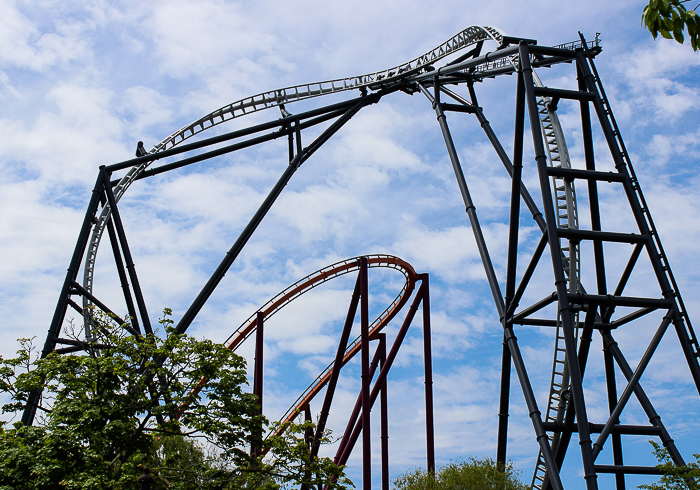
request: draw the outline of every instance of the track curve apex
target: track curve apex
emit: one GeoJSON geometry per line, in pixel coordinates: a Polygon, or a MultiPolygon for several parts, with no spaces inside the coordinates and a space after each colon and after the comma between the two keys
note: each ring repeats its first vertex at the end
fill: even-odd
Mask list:
{"type": "MultiPolygon", "coordinates": [[[[288,287],[265,303],[238,328],[225,342],[228,348],[235,351],[257,328],[257,311],[261,311],[267,319],[299,296],[334,278],[359,270],[359,257],[354,257],[334,263],[306,276],[288,287]]],[[[380,254],[366,255],[368,267],[373,268],[382,267],[394,269],[402,273],[405,278],[405,283],[398,295],[369,326],[369,332],[370,338],[374,338],[396,315],[403,307],[410,297],[420,277],[415,271],[411,264],[396,256],[380,254]]],[[[328,382],[334,362],[331,362],[314,380],[283,415],[280,420],[280,428],[284,427],[286,422],[293,420],[299,410],[312,400],[328,382]]],[[[347,346],[342,362],[343,366],[360,351],[360,343],[358,337],[347,346]]]]}
{"type": "MultiPolygon", "coordinates": [[[[480,42],[491,41],[501,44],[504,34],[500,29],[488,26],[469,26],[435,48],[408,62],[386,69],[368,74],[283,88],[262,93],[233,102],[204,116],[172,133],[153,147],[148,153],[153,154],[173,147],[193,136],[213,127],[238,117],[272,107],[307,99],[344,91],[374,89],[393,84],[399,83],[406,77],[429,71],[433,64],[457,52],[480,42]]],[[[104,231],[111,214],[110,206],[106,204],[98,216],[87,248],[83,271],[83,286],[89,293],[93,291],[94,270],[97,253],[104,231]]],[[[113,189],[115,200],[118,203],[130,186],[152,162],[146,161],[129,169],[113,189]]],[[[86,312],[85,321],[85,328],[88,335],[91,327],[89,312],[90,301],[84,297],[83,306],[86,312]]]]}

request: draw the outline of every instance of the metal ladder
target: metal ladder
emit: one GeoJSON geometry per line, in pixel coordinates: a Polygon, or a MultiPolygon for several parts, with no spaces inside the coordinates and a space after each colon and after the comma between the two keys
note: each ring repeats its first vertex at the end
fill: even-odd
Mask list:
{"type": "MultiPolygon", "coordinates": [[[[677,300],[681,315],[683,319],[687,334],[690,340],[694,356],[700,359],[700,346],[689,317],[674,276],[672,272],[653,220],[628,154],[610,105],[591,55],[587,56],[605,115],[611,126],[621,156],[629,171],[633,189],[641,206],[643,215],[651,232],[659,257],[662,263],[664,272],[672,288],[672,293],[677,300]]],[[[585,40],[581,37],[585,52],[589,53],[585,40]]]]}

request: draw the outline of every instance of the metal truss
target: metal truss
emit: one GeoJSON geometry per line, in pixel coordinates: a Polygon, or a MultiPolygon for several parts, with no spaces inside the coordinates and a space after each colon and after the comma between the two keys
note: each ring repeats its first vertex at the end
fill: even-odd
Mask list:
{"type": "MultiPolygon", "coordinates": [[[[586,488],[598,489],[598,474],[614,473],[617,490],[625,488],[625,474],[658,474],[657,468],[624,464],[622,435],[657,436],[678,465],[684,460],[639,381],[665,332],[673,325],[695,384],[700,394],[700,348],[594,63],[600,48],[597,38],[589,44],[585,39],[557,46],[540,46],[533,40],[509,37],[492,27],[471,26],[424,55],[409,62],[371,74],[268,91],[228,105],[171,134],[148,152],[139,143],[136,158],[100,168],[41,356],[84,350],[91,339],[93,307],[113,315],[113,310],[93,295],[93,276],[97,251],[106,229],[129,313],[128,321],[116,320],[135,336],[152,329],[118,207],[119,200],[135,181],[280,138],[288,138],[288,166],[250,221],[177,324],[178,334],[186,331],[295,172],[360,110],[395,92],[422,93],[435,111],[481,257],[504,334],[499,412],[497,462],[506,463],[511,372],[515,369],[539,449],[532,487],[539,489],[564,489],[559,473],[573,436],[577,434],[586,488]],[[447,115],[474,115],[512,181],[506,276],[502,284],[497,278],[448,124],[447,115]],[[517,79],[513,154],[507,154],[477,100],[475,83],[504,74],[514,74],[517,79]],[[515,332],[529,326],[552,327],[555,340],[549,394],[544,415],[540,411],[515,332]],[[602,337],[609,418],[592,423],[584,395],[584,378],[594,331],[602,337]],[[637,366],[631,367],[614,338],[618,328],[630,328],[652,312],[661,312],[664,317],[637,366]],[[621,187],[636,228],[633,232],[602,229],[598,184],[604,182],[621,187]],[[556,111],[561,100],[579,103],[586,168],[573,167],[556,111]],[[205,139],[184,141],[218,124],[276,105],[283,117],[205,139]],[[542,234],[522,276],[515,274],[519,249],[520,206],[525,205],[542,234]],[[545,87],[533,70],[562,63],[573,64],[579,90],[545,87]],[[524,128],[527,120],[531,127],[542,210],[523,183],[524,128]],[[643,251],[656,281],[647,296],[629,296],[624,293],[633,272],[639,268],[643,251]],[[547,249],[551,258],[553,289],[533,292],[542,299],[532,304],[520,304],[536,287],[530,280],[547,249]],[[293,115],[286,106],[298,100],[358,90],[357,96],[293,115]],[[61,331],[69,305],[85,317],[85,340],[63,339],[61,331]],[[629,246],[629,261],[620,275],[605,270],[605,251],[613,243],[629,246]],[[616,172],[602,172],[593,149],[593,126],[603,133],[616,172]],[[633,395],[649,419],[649,425],[625,425],[619,421],[633,395]],[[325,129],[305,147],[301,142],[306,130],[326,122],[325,129]],[[612,446],[613,464],[601,464],[597,459],[606,443],[612,446]],[[596,278],[590,294],[581,282],[582,269],[596,278]],[[592,243],[593,260],[583,261],[580,243],[592,243]],[[575,182],[587,192],[587,206],[577,203],[575,182]],[[590,213],[590,229],[579,228],[580,212],[590,213]],[[618,395],[616,371],[628,381],[618,395]],[[483,53],[487,42],[496,49],[483,53]],[[72,299],[81,295],[82,306],[72,299]],[[82,261],[83,281],[78,281],[82,261]]],[[[285,418],[298,411],[309,413],[308,403],[325,385],[331,397],[340,367],[354,354],[362,353],[363,389],[335,461],[344,463],[354,442],[370,425],[364,410],[382,393],[384,366],[370,394],[369,382],[386,349],[379,331],[408,300],[418,277],[422,282],[408,315],[412,317],[421,300],[424,307],[424,324],[429,326],[427,276],[418,276],[400,259],[374,256],[333,265],[296,283],[266,304],[228,340],[232,349],[255,331],[261,346],[263,320],[303,292],[341,273],[359,269],[358,283],[348,316],[353,316],[359,300],[363,326],[361,339],[349,344],[347,324],[335,360],[299,398],[285,418]],[[371,327],[365,318],[362,279],[371,264],[399,268],[408,279],[403,291],[371,327]],[[381,339],[372,364],[367,346],[370,338],[381,339]]],[[[37,392],[31,398],[22,420],[30,425],[42,395],[37,392]]],[[[262,372],[256,363],[255,391],[262,397],[262,372]]],[[[370,488],[369,469],[363,469],[363,488],[370,488]]],[[[426,340],[426,383],[430,353],[429,336],[426,340]]],[[[435,463],[428,443],[429,467],[435,463]]]]}

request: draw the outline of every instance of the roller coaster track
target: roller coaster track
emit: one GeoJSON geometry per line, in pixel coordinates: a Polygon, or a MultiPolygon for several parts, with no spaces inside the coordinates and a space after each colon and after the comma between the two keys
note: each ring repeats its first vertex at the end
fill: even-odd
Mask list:
{"type": "MultiPolygon", "coordinates": [[[[174,132],[153,147],[148,153],[153,154],[173,147],[196,135],[233,119],[273,107],[284,109],[286,104],[311,98],[353,90],[367,91],[402,82],[413,76],[430,73],[437,62],[464,49],[488,40],[501,44],[504,34],[492,27],[470,26],[430,51],[406,63],[370,74],[288,87],[262,93],[236,101],[212,112],[174,132]]],[[[260,308],[267,319],[304,292],[338,275],[347,273],[356,268],[351,259],[321,270],[297,282],[260,308]]],[[[568,153],[563,134],[555,111],[549,110],[550,99],[539,96],[541,122],[546,138],[549,165],[570,168],[568,153]]],[[[562,335],[558,325],[555,337],[553,365],[546,414],[546,421],[555,421],[558,410],[560,393],[566,389],[568,381],[562,335]]],[[[572,183],[553,177],[553,186],[557,201],[558,221],[563,226],[578,228],[575,194],[572,183]]],[[[108,204],[103,207],[93,231],[88,247],[84,267],[83,288],[92,293],[96,256],[104,229],[110,218],[111,211],[108,204]]],[[[372,335],[381,330],[404,304],[414,286],[416,273],[404,262],[402,270],[408,279],[403,291],[372,325],[372,335]]],[[[282,421],[289,421],[319,392],[329,379],[331,363],[316,379],[282,417],[282,421]]],[[[517,69],[517,55],[495,61],[488,61],[471,68],[471,72],[482,72],[484,76],[517,69]]],[[[575,292],[578,281],[578,246],[571,241],[568,247],[563,247],[571,291],[575,292]]],[[[114,188],[115,200],[119,201],[128,188],[149,165],[148,161],[130,169],[114,188]]],[[[253,314],[227,341],[227,345],[234,350],[255,331],[256,318],[253,314]]],[[[537,460],[533,485],[538,488],[536,481],[543,481],[545,470],[541,452],[537,460]]],[[[91,325],[90,300],[84,296],[85,330],[89,338],[91,325]]],[[[357,338],[348,348],[343,365],[360,350],[357,338]]],[[[370,267],[383,263],[377,256],[370,260],[370,267]]],[[[544,86],[538,77],[533,75],[537,86],[544,86]]],[[[574,43],[560,47],[574,48],[574,43]]],[[[459,57],[450,64],[460,62],[459,57]]]]}
{"type": "MultiPolygon", "coordinates": [[[[223,123],[255,112],[274,107],[284,108],[285,104],[321,96],[354,90],[364,93],[399,84],[417,77],[431,74],[436,63],[467,48],[474,46],[480,50],[484,41],[491,41],[499,45],[506,39],[500,30],[487,26],[470,26],[430,51],[406,63],[387,69],[364,75],[294,86],[265,92],[233,102],[204,116],[174,132],[154,146],[147,154],[155,154],[171,148],[196,135],[223,123]]],[[[95,261],[102,237],[111,215],[110,205],[106,204],[96,219],[85,255],[82,286],[89,292],[93,291],[95,261]]],[[[487,55],[482,62],[468,69],[472,76],[492,77],[505,73],[511,73],[516,69],[517,55],[503,59],[489,60],[487,55]]],[[[130,168],[113,189],[115,199],[118,203],[129,187],[150,165],[150,160],[130,168]]],[[[90,336],[90,300],[84,297],[83,304],[85,311],[85,331],[90,336]]],[[[579,43],[573,42],[556,46],[560,48],[571,49],[578,47],[579,43]]],[[[449,65],[458,64],[468,53],[451,61],[449,65]]]]}
{"type": "MultiPolygon", "coordinates": [[[[91,342],[91,304],[110,314],[109,308],[92,295],[96,255],[106,227],[109,232],[127,306],[136,321],[135,310],[120,253],[124,255],[132,282],[137,282],[117,204],[135,180],[288,135],[290,146],[290,164],[181,320],[177,332],[185,332],[297,168],[362,108],[395,91],[424,93],[435,110],[504,331],[503,362],[497,462],[506,463],[511,362],[515,366],[540,450],[532,483],[537,490],[564,489],[559,472],[573,433],[578,432],[587,489],[596,489],[598,473],[614,473],[618,489],[624,488],[624,474],[654,474],[655,468],[623,465],[620,434],[658,435],[675,463],[683,465],[682,457],[640,385],[640,377],[672,320],[697,389],[700,393],[700,347],[592,59],[599,52],[598,39],[589,44],[583,40],[556,46],[538,46],[535,40],[508,37],[495,28],[471,26],[420,57],[388,69],[359,76],[300,85],[264,92],[226,105],[169,135],[147,152],[140,143],[136,159],[101,168],[42,353],[65,353],[83,349],[91,342]],[[474,113],[512,179],[508,253],[504,300],[444,112],[474,113]],[[517,72],[516,139],[511,160],[477,104],[473,82],[517,72]],[[545,414],[540,413],[514,331],[514,325],[556,327],[553,362],[545,414]],[[582,382],[592,333],[597,330],[603,339],[610,418],[603,424],[589,424],[582,382]],[[659,309],[669,311],[633,372],[611,334],[620,326],[659,309]],[[602,181],[622,185],[640,233],[618,233],[601,229],[597,184],[602,181]],[[556,109],[560,98],[579,101],[587,169],[572,168],[556,109]],[[517,287],[519,212],[521,202],[527,206],[543,234],[517,287]],[[553,267],[555,291],[541,300],[516,311],[547,246],[553,267]],[[228,121],[273,107],[278,107],[284,118],[188,144],[181,143],[228,121]],[[538,205],[523,184],[523,148],[517,132],[523,129],[527,113],[529,118],[542,199],[538,205]],[[646,248],[660,289],[640,298],[622,295],[641,252],[646,248]],[[633,251],[613,293],[608,295],[602,248],[605,242],[632,244],[633,251]],[[580,90],[545,87],[533,69],[575,61],[580,90]],[[578,244],[585,239],[593,242],[598,294],[588,294],[580,283],[580,255],[578,244]],[[598,171],[593,154],[591,103],[618,172],[598,171]],[[298,101],[358,90],[361,96],[292,116],[285,106],[298,101]],[[59,336],[68,304],[84,315],[86,342],[71,343],[59,336]],[[648,416],[651,426],[621,425],[619,416],[633,393],[648,416]],[[147,170],[154,161],[272,129],[272,132],[147,170]],[[580,230],[574,179],[584,179],[589,190],[590,230],[580,230]],[[308,148],[301,147],[301,130],[336,118],[308,148]],[[609,435],[613,445],[614,466],[595,463],[609,435]],[[471,103],[446,87],[463,84],[470,91],[471,103]],[[621,395],[617,396],[615,368],[629,381],[621,395]],[[611,319],[617,306],[636,309],[622,318],[611,319]],[[460,104],[442,103],[440,93],[448,94],[460,104]],[[493,51],[481,54],[487,40],[498,47],[493,51]],[[75,293],[82,296],[83,309],[70,298],[75,293]],[[77,278],[81,260],[84,264],[82,286],[77,278]],[[600,434],[594,444],[589,435],[595,430],[600,434]],[[110,181],[115,171],[122,172],[118,181],[110,181]],[[586,311],[584,322],[579,322],[579,311],[586,311]],[[557,302],[557,313],[547,306],[557,302]],[[55,349],[58,342],[71,347],[55,349]]],[[[272,316],[305,292],[358,268],[356,259],[347,259],[310,274],[275,296],[238,328],[226,342],[233,351],[256,330],[258,319],[272,316]]],[[[418,279],[410,265],[391,255],[370,255],[368,267],[388,267],[400,271],[407,280],[398,295],[370,326],[369,335],[376,337],[407,301],[418,279]]],[[[331,364],[315,379],[282,417],[283,422],[291,420],[320,392],[333,372],[330,390],[339,371],[331,364]]],[[[361,349],[357,340],[339,348],[335,362],[345,364],[361,349]]],[[[36,392],[28,402],[22,422],[32,424],[41,391],[36,392]]],[[[144,326],[149,321],[140,287],[132,285],[144,326]]],[[[138,336],[138,324],[123,323],[128,331],[138,336]]],[[[424,281],[413,302],[429,297],[422,296],[424,281]]],[[[362,317],[364,326],[368,325],[366,307],[362,317]]]]}
{"type": "MultiPolygon", "coordinates": [[[[227,348],[235,352],[258,328],[258,312],[262,313],[263,320],[267,320],[289,304],[304,294],[333,279],[360,270],[359,256],[340,261],[313,272],[289,286],[269,300],[239,326],[224,342],[227,348]]],[[[387,268],[399,271],[405,277],[405,283],[394,299],[369,326],[369,337],[374,340],[381,330],[391,321],[407,302],[411,295],[419,278],[414,269],[409,263],[395,256],[382,254],[367,255],[367,268],[387,268]]],[[[309,404],[330,380],[334,360],[317,376],[279,419],[278,434],[285,430],[288,422],[293,421],[309,404]]],[[[342,360],[341,369],[361,350],[360,335],[346,346],[342,360]]],[[[203,378],[192,390],[193,394],[197,393],[204,387],[209,379],[203,378]]]]}
{"type": "MultiPolygon", "coordinates": [[[[268,319],[287,305],[305,293],[333,279],[359,270],[359,258],[355,257],[338,262],[321,269],[299,280],[268,301],[257,310],[263,313],[265,319],[268,319]]],[[[410,297],[418,277],[412,266],[407,262],[395,256],[378,254],[367,256],[367,263],[369,268],[389,268],[401,272],[405,278],[405,283],[396,297],[369,326],[369,332],[370,338],[374,338],[395,316],[403,307],[410,297]]],[[[323,370],[280,418],[281,423],[292,421],[309,403],[320,391],[329,382],[333,362],[323,370]]],[[[257,329],[257,312],[247,319],[225,342],[228,348],[234,351],[257,329]]],[[[353,358],[361,349],[359,336],[347,346],[342,363],[342,367],[353,358]]]]}
{"type": "MultiPolygon", "coordinates": [[[[425,73],[433,69],[433,65],[444,58],[468,47],[490,40],[500,44],[503,34],[497,29],[486,26],[470,26],[430,51],[408,62],[388,69],[359,76],[293,86],[261,93],[229,104],[179,129],[154,146],[148,153],[153,154],[173,147],[197,134],[223,123],[255,112],[273,107],[281,107],[285,104],[325,95],[354,90],[365,92],[401,82],[410,76],[425,73]]],[[[98,217],[89,243],[84,266],[83,288],[92,293],[96,257],[100,242],[111,213],[109,205],[105,205],[98,217]]],[[[117,203],[131,184],[149,166],[149,161],[130,169],[113,190],[117,203]]],[[[482,70],[499,65],[488,61],[481,68],[482,70]]],[[[87,314],[85,328],[90,333],[90,318],[87,314]]],[[[84,307],[89,306],[90,301],[84,298],[84,307]]]]}

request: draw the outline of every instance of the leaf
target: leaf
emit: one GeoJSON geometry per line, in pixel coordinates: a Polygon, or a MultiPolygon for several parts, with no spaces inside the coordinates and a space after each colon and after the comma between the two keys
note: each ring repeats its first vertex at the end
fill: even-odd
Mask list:
{"type": "Polygon", "coordinates": [[[684,40],[684,35],[683,37],[682,29],[680,30],[674,30],[673,32],[673,36],[676,41],[681,44],[683,44],[684,40]]]}
{"type": "Polygon", "coordinates": [[[667,39],[672,39],[672,36],[668,31],[664,29],[660,29],[660,32],[663,37],[667,39]]]}

